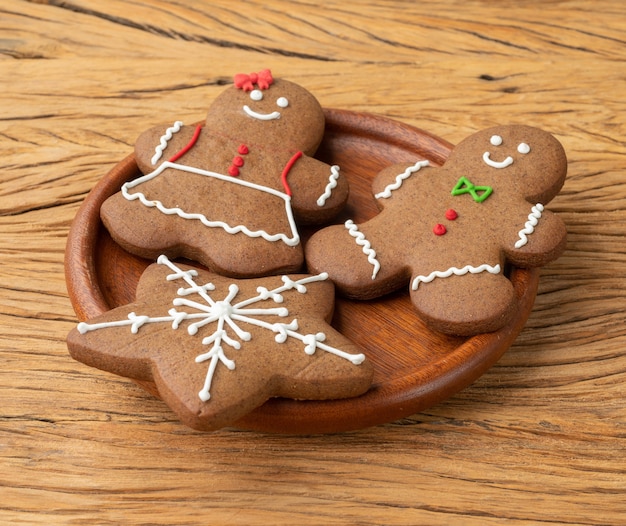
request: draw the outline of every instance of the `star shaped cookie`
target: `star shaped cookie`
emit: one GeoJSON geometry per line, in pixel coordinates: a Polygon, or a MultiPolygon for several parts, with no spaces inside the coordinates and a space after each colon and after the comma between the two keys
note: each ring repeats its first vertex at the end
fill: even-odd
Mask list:
{"type": "Polygon", "coordinates": [[[186,425],[199,430],[213,430],[232,424],[272,397],[287,397],[297,399],[334,399],[358,396],[370,387],[373,371],[371,364],[353,343],[331,327],[330,322],[334,306],[334,287],[325,274],[285,276],[237,280],[171,261],[162,255],[156,263],[149,266],[139,280],[135,302],[111,310],[95,318],[79,324],[67,337],[68,347],[73,358],[91,366],[140,381],[154,382],[161,397],[186,425]]]}

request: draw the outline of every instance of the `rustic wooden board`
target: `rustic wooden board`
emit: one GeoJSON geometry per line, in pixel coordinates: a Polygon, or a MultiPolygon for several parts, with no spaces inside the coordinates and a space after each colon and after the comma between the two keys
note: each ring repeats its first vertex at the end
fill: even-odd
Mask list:
{"type": "Polygon", "coordinates": [[[330,525],[534,526],[541,524],[610,526],[626,523],[624,423],[626,419],[626,118],[626,19],[623,0],[540,0],[485,2],[358,0],[299,1],[165,0],[2,0],[0,8],[0,265],[0,522],[5,524],[330,525]],[[334,435],[291,436],[226,429],[207,435],[183,427],[164,404],[128,380],[81,365],[69,357],[64,339],[76,321],[64,278],[64,251],[70,225],[86,195],[110,169],[127,155],[140,132],[160,122],[199,120],[235,73],[265,68],[307,87],[327,107],[380,114],[427,130],[453,143],[494,124],[527,123],[552,131],[564,145],[570,163],[565,187],[548,208],[562,216],[568,228],[568,248],[561,258],[541,269],[535,305],[522,332],[500,360],[470,386],[434,406],[392,423],[334,435]]]}

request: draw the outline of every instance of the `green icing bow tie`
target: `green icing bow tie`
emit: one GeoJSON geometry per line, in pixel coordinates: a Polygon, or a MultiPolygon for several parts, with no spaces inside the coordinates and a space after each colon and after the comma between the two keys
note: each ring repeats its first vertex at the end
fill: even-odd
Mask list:
{"type": "Polygon", "coordinates": [[[493,191],[493,188],[489,186],[477,186],[470,182],[467,178],[463,176],[458,181],[451,193],[454,196],[465,194],[470,194],[475,202],[481,203],[489,197],[493,191]]]}

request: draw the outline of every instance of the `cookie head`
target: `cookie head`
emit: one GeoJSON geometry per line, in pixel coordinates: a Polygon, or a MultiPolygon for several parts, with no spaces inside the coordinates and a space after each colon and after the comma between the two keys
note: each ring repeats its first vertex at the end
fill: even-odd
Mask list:
{"type": "Polygon", "coordinates": [[[309,155],[314,153],[322,139],[325,121],[323,111],[319,103],[311,93],[299,85],[286,80],[273,78],[268,69],[257,73],[235,75],[234,85],[223,92],[212,105],[207,115],[206,124],[212,129],[251,143],[263,144],[268,146],[300,150],[309,155]]]}
{"type": "Polygon", "coordinates": [[[480,176],[484,180],[486,176],[495,187],[507,186],[531,202],[549,202],[558,192],[564,183],[567,166],[565,153],[560,143],[549,133],[534,127],[522,125],[504,125],[483,130],[462,141],[452,152],[446,164],[480,176]]]}

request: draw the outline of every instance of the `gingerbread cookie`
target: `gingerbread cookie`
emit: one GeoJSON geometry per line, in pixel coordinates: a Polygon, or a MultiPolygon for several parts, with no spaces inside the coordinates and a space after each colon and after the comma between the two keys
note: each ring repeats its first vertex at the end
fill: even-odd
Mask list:
{"type": "Polygon", "coordinates": [[[91,320],[79,324],[68,336],[67,343],[72,357],[88,365],[140,381],[154,382],[161,397],[186,425],[199,430],[212,430],[234,423],[270,398],[279,396],[297,399],[332,399],[358,396],[369,388],[373,373],[371,364],[356,346],[329,325],[334,305],[334,287],[325,275],[301,275],[238,280],[228,278],[186,265],[176,264],[163,255],[143,273],[139,283],[135,302],[109,311],[91,320]]]}
{"type": "Polygon", "coordinates": [[[491,128],[472,135],[454,148],[443,167],[431,167],[427,161],[392,166],[383,170],[373,181],[373,193],[382,212],[360,225],[351,221],[322,229],[312,236],[306,247],[306,259],[310,272],[327,272],[341,293],[353,298],[366,299],[377,297],[409,284],[410,296],[415,307],[426,323],[437,330],[452,334],[467,335],[493,331],[504,326],[515,315],[516,297],[511,283],[506,276],[506,261],[520,267],[538,267],[555,259],[563,252],[566,242],[566,230],[563,221],[544,207],[561,189],[566,176],[567,160],[561,144],[549,133],[529,126],[515,125],[491,128]]]}
{"type": "Polygon", "coordinates": [[[123,185],[121,191],[110,197],[101,207],[101,218],[115,241],[130,253],[152,259],[163,253],[172,258],[182,256],[199,262],[211,270],[234,277],[250,277],[298,271],[304,261],[298,225],[326,223],[343,208],[348,196],[348,184],[337,166],[330,166],[312,157],[322,140],[325,123],[323,111],[315,97],[301,86],[283,79],[274,79],[268,69],[251,75],[236,75],[233,86],[226,89],[209,108],[204,125],[185,126],[181,121],[147,130],[139,137],[135,146],[136,161],[143,175],[123,185]]]}

